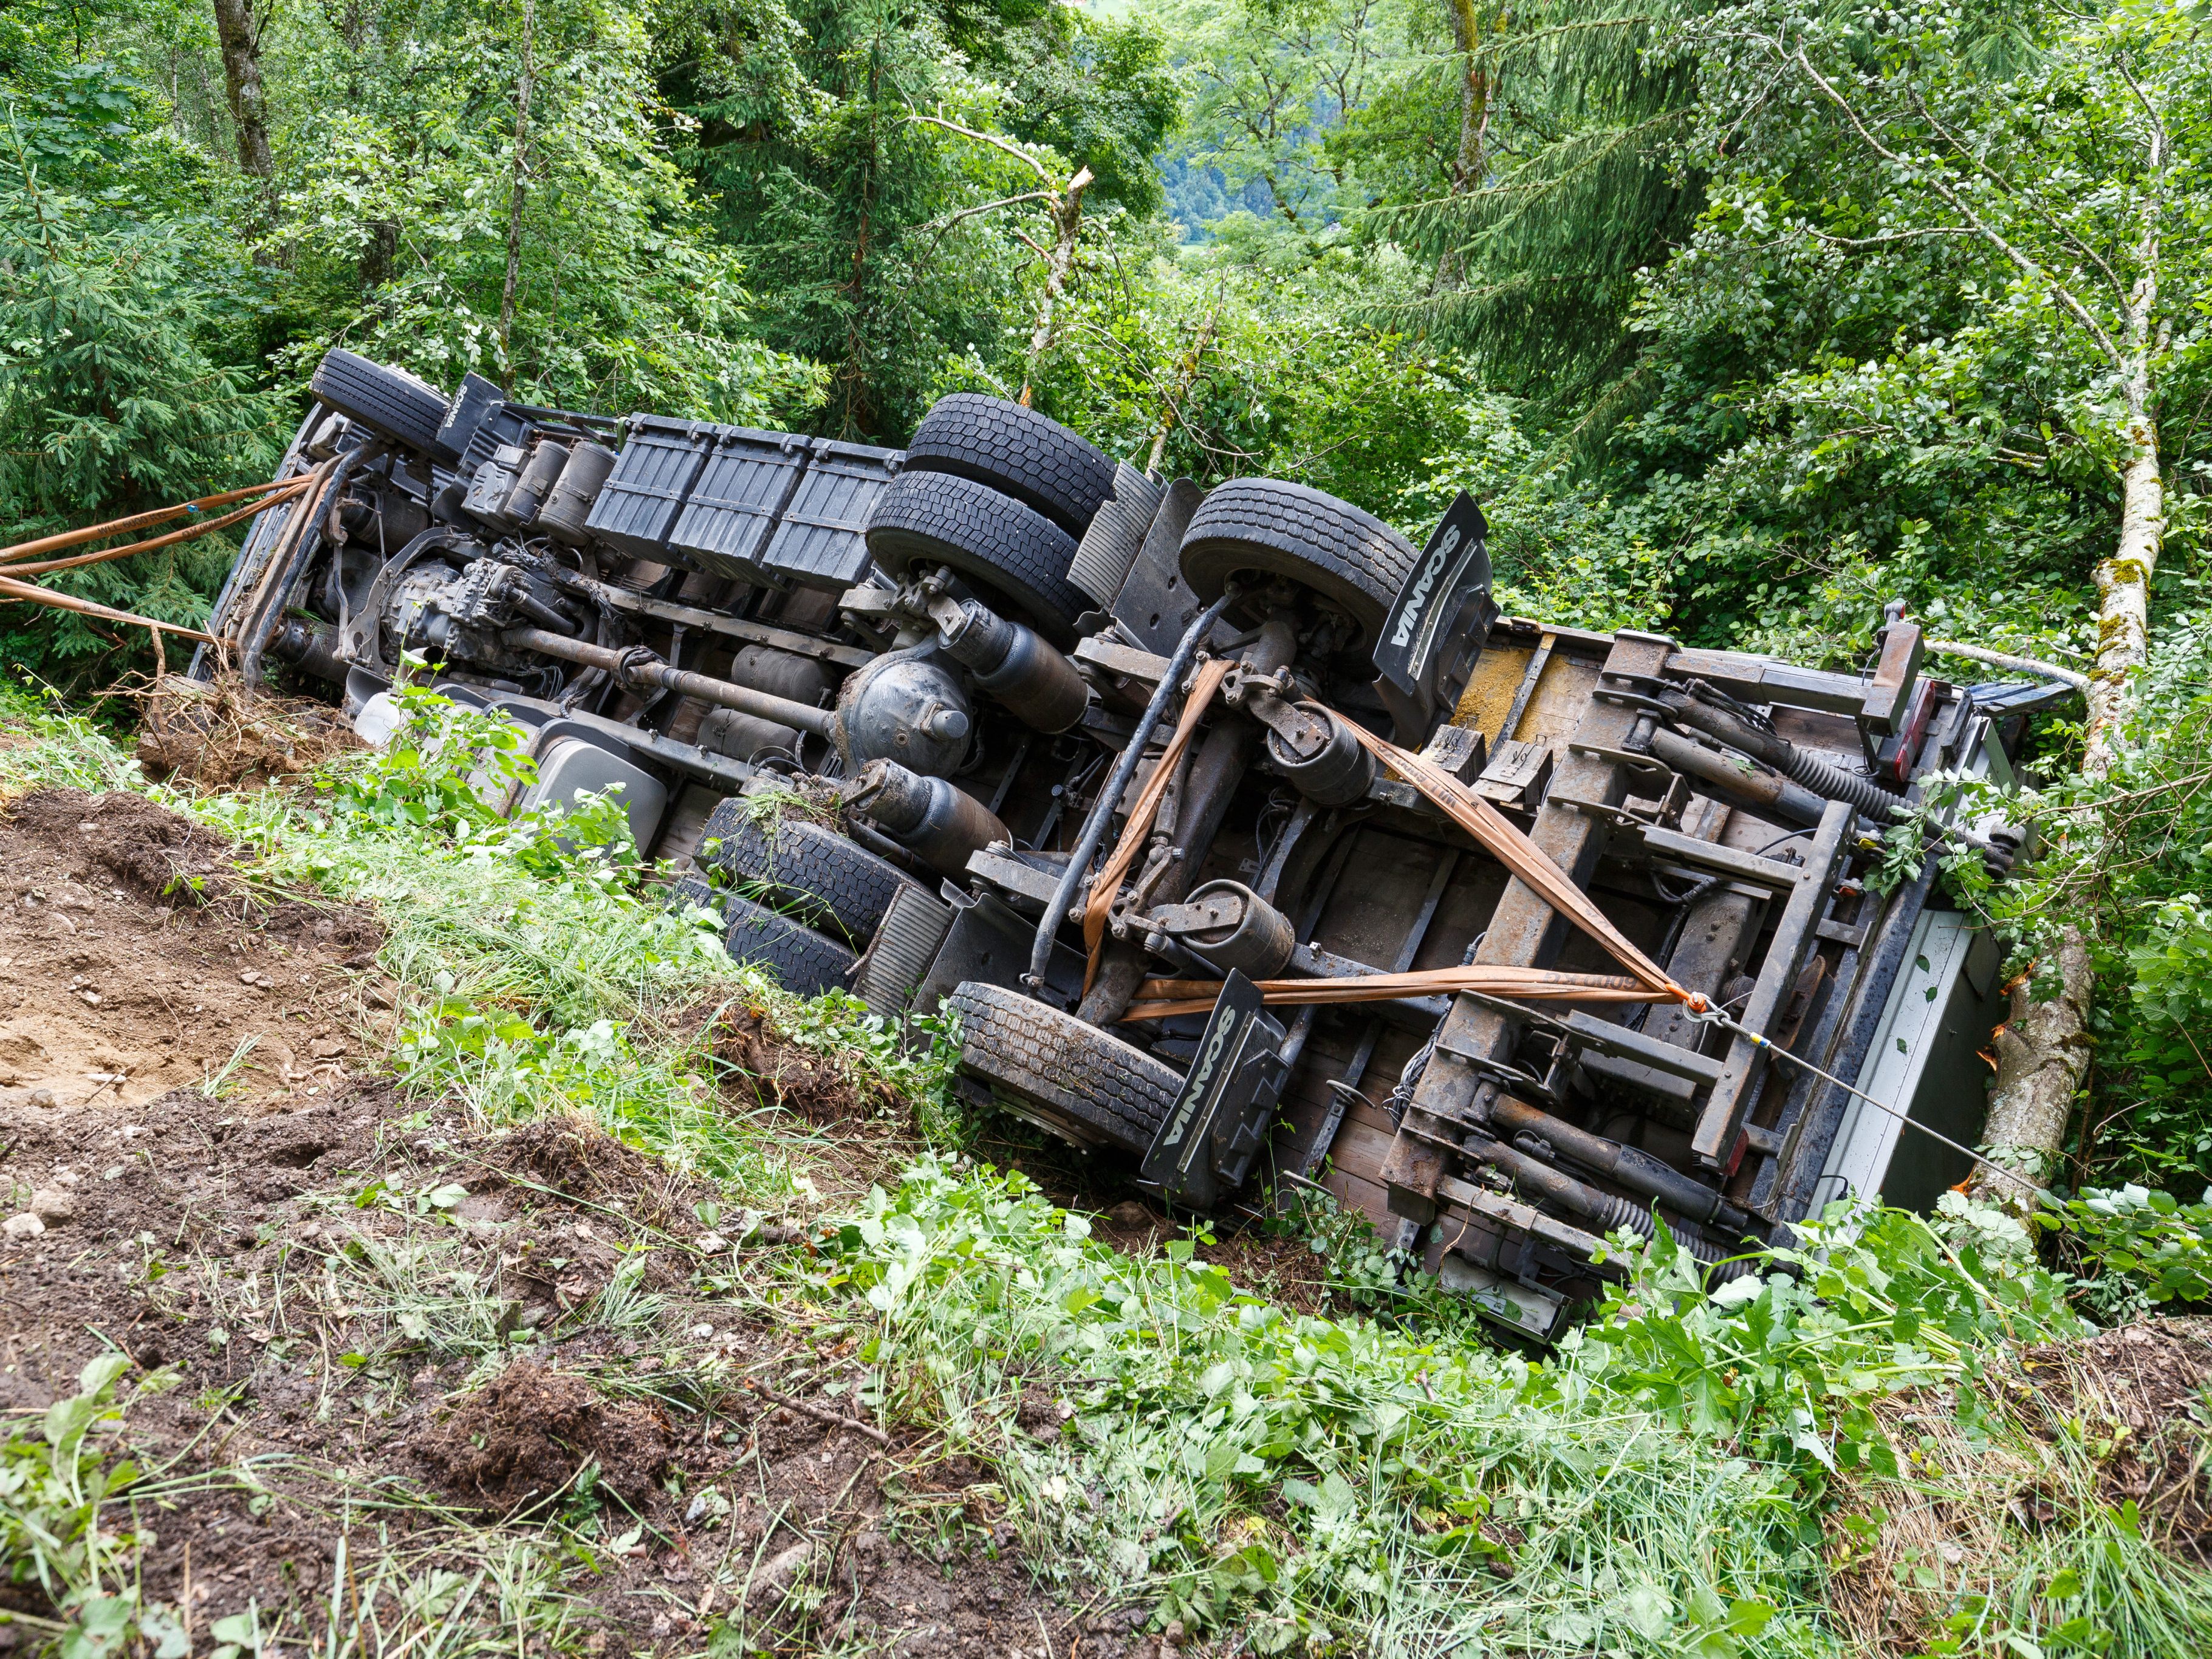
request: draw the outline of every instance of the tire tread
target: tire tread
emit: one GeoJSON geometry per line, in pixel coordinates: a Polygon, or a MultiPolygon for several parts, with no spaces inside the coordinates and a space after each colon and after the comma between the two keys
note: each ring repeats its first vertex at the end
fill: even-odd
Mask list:
{"type": "Polygon", "coordinates": [[[418,451],[443,457],[447,454],[438,438],[449,410],[448,401],[433,388],[405,374],[339,347],[325,353],[311,381],[311,392],[318,400],[377,432],[418,451]]]}
{"type": "Polygon", "coordinates": [[[1115,464],[1080,435],[1030,408],[981,393],[954,393],[939,399],[921,422],[906,451],[905,471],[949,473],[990,486],[1043,515],[1073,536],[1080,537],[1100,507],[1114,495],[1115,464]]]}
{"type": "Polygon", "coordinates": [[[1074,624],[1093,605],[1066,577],[1079,545],[1065,530],[1011,498],[966,477],[943,472],[902,471],[878,501],[866,531],[870,554],[888,574],[898,578],[916,564],[943,563],[1018,605],[1026,619],[1057,646],[1073,644],[1074,624]]]}
{"type": "Polygon", "coordinates": [[[1079,1143],[1103,1138],[1139,1156],[1148,1150],[1184,1081],[1170,1067],[1109,1033],[1029,997],[1000,987],[971,981],[961,984],[946,1001],[961,1017],[962,1069],[1057,1118],[1073,1121],[1079,1143]]]}

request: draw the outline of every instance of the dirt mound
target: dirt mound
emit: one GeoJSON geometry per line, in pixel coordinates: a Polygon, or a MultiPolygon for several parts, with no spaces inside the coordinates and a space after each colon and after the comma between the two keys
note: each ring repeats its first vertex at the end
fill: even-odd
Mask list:
{"type": "Polygon", "coordinates": [[[340,1085],[366,1025],[386,1019],[392,994],[368,969],[383,935],[365,909],[262,898],[240,880],[221,836],[136,794],[41,790],[14,801],[0,821],[0,1106],[60,1109],[135,1105],[188,1085],[253,1103],[322,1098],[340,1085]]]}
{"type": "Polygon", "coordinates": [[[665,1228],[685,1219],[691,1201],[708,1194],[703,1187],[697,1189],[669,1164],[640,1152],[610,1135],[586,1115],[537,1120],[507,1133],[487,1161],[514,1177],[560,1195],[619,1209],[645,1224],[665,1228]]]}
{"type": "Polygon", "coordinates": [[[773,1029],[763,1010],[732,1007],[715,1014],[711,1044],[715,1059],[733,1078],[747,1083],[761,1103],[793,1111],[811,1122],[826,1128],[854,1128],[874,1118],[896,1118],[911,1127],[911,1105],[890,1090],[860,1088],[833,1059],[785,1039],[773,1029]]]}
{"type": "MultiPolygon", "coordinates": [[[[696,1653],[710,1639],[740,1651],[1036,1652],[1164,1659],[1150,1638],[1128,1639],[1138,1609],[1080,1617],[1081,1584],[1057,1592],[1031,1577],[996,1472],[923,1429],[878,1424],[860,1340],[833,1310],[726,1299],[727,1275],[797,1230],[770,1224],[732,1247],[703,1243],[690,1214],[665,1231],[643,1224],[641,1195],[686,1191],[679,1174],[573,1120],[530,1125],[488,1146],[465,1121],[374,1079],[296,1111],[251,1114],[188,1089],[135,1108],[87,1139],[84,1115],[0,1107],[0,1183],[22,1192],[67,1166],[76,1215],[40,1236],[0,1241],[0,1412],[41,1413],[103,1346],[122,1347],[143,1366],[175,1365],[185,1382],[133,1403],[128,1436],[141,1462],[191,1472],[255,1460],[258,1486],[218,1485],[166,1513],[141,1567],[148,1595],[194,1607],[198,1629],[255,1607],[264,1629],[322,1651],[335,1583],[374,1577],[378,1546],[441,1568],[562,1534],[572,1500],[606,1540],[650,1522],[627,1553],[604,1552],[569,1584],[588,1653],[696,1653]],[[531,1338],[486,1388],[465,1383],[483,1358],[471,1307],[500,1310],[531,1338]],[[372,1528],[342,1538],[339,1519],[371,1470],[385,1496],[372,1528]],[[612,1322],[595,1298],[619,1271],[637,1273],[632,1312],[612,1322]],[[468,1197],[426,1209],[422,1196],[458,1182],[468,1197]],[[415,1503],[418,1479],[447,1501],[415,1503]],[[686,1402],[664,1417],[651,1395],[686,1402]]],[[[1062,1394],[1040,1381],[1000,1431],[1049,1440],[1066,1419],[1062,1394]]],[[[50,1617],[46,1606],[0,1585],[0,1605],[50,1617]]]]}
{"type": "Polygon", "coordinates": [[[220,836],[141,796],[120,791],[97,797],[74,789],[40,791],[19,799],[10,813],[8,829],[33,843],[79,882],[95,881],[102,873],[129,886],[140,898],[174,904],[204,903],[221,896],[233,887],[228,848],[220,836]]]}
{"type": "Polygon", "coordinates": [[[2134,1501],[2148,1537],[2171,1552],[2212,1566],[2212,1482],[2205,1466],[2212,1458],[2212,1399],[2205,1392],[2212,1370],[2212,1318],[2156,1318],[2100,1333],[2084,1344],[2053,1345],[2028,1351],[2022,1361],[2047,1413],[2042,1432],[2053,1437],[2062,1422],[2094,1446],[2110,1445],[2096,1464],[2096,1492],[2101,1501],[2115,1509],[2134,1501]]]}
{"type": "Polygon", "coordinates": [[[305,775],[337,753],[363,746],[337,709],[320,702],[246,691],[234,678],[206,684],[169,675],[139,699],[143,720],[135,753],[147,775],[160,780],[185,779],[208,788],[238,789],[305,775]]]}
{"type": "Polygon", "coordinates": [[[2212,1562],[2212,1531],[2204,1467],[2212,1458],[2212,1417],[2203,1389],[2212,1376],[2212,1319],[2160,1318],[2101,1333],[2086,1341],[2021,1350],[2015,1366],[1991,1376],[1997,1417],[1971,1432],[1958,1421],[1955,1399],[1947,1391],[1911,1390],[1879,1403],[1875,1413],[1905,1465],[1902,1480],[1850,1477],[1829,1518],[1829,1606],[1856,1651],[1902,1658],[1923,1652],[1965,1590],[2016,1581],[2032,1534],[2135,1503],[2147,1540],[2195,1563],[2212,1562]]]}
{"type": "Polygon", "coordinates": [[[526,1359],[511,1364],[484,1388],[465,1397],[446,1421],[416,1436],[415,1449],[430,1479],[455,1496],[504,1514],[540,1506],[568,1494],[590,1468],[590,1480],[635,1509],[650,1504],[655,1481],[669,1462],[668,1426],[658,1412],[640,1404],[617,1405],[604,1399],[583,1379],[526,1359]]]}

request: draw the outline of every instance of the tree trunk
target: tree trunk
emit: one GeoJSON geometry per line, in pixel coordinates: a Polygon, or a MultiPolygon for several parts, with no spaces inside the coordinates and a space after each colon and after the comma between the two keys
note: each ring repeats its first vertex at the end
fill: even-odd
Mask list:
{"type": "Polygon", "coordinates": [[[2086,1027],[2094,986],[2088,944],[2081,929],[2069,926],[2057,945],[2057,989],[2047,1000],[2036,1000],[2027,973],[2013,987],[2008,1017],[1993,1038],[1998,1071],[1982,1137],[1984,1152],[1994,1164],[2019,1175],[2014,1180],[1985,1165],[1977,1166],[1971,1190],[1974,1195],[2021,1214],[2033,1209],[2036,1190],[2049,1185],[2092,1048],[2086,1027]]]}
{"type": "Polygon", "coordinates": [[[260,69],[258,32],[254,27],[251,0],[212,0],[226,82],[227,100],[233,118],[240,164],[244,173],[265,182],[273,173],[264,87],[260,69]]]}
{"type": "Polygon", "coordinates": [[[356,282],[364,297],[370,295],[391,279],[398,254],[399,226],[396,220],[380,219],[369,222],[367,241],[356,258],[356,282]]]}
{"type": "Polygon", "coordinates": [[[1491,89],[1489,71],[1479,55],[1482,41],[1474,0],[1446,0],[1461,70],[1459,132],[1454,157],[1449,167],[1449,193],[1456,196],[1467,193],[1479,184],[1485,167],[1485,149],[1491,89]]]}
{"type": "MultiPolygon", "coordinates": [[[[2066,1127],[2092,1054],[2087,1026],[2094,986],[2087,937],[2080,927],[2069,924],[2057,940],[2057,991],[2048,1000],[2037,1000],[2028,975],[2014,987],[2008,1018],[1994,1038],[1998,1066],[1982,1140],[1991,1160],[2026,1178],[2024,1182],[1978,1165],[1970,1191],[2021,1214],[2033,1209],[2035,1188],[2047,1185],[2055,1172],[2066,1127]]],[[[2165,517],[2162,479],[2155,429],[2148,412],[2148,365],[2130,379],[2120,528],[2113,552],[2097,568],[2099,646],[2091,683],[2081,771],[2099,779],[2107,773],[2131,696],[2131,679],[2148,658],[2148,596],[2161,544],[2165,517]]]]}
{"type": "Polygon", "coordinates": [[[1208,309],[1192,346],[1179,369],[1174,392],[1163,399],[1162,420],[1154,439],[1146,468],[1147,474],[1158,477],[1168,439],[1179,416],[1179,406],[1194,383],[1205,352],[1210,343],[1218,313],[1218,303],[1208,309]]]}
{"type": "Polygon", "coordinates": [[[1081,223],[1083,193],[1094,179],[1086,165],[1079,168],[1065,190],[1050,205],[1055,234],[1054,245],[1045,258],[1046,276],[1038,318],[1030,339],[1024,365],[1024,380],[1018,400],[1023,407],[1031,406],[1034,375],[1042,355],[1051,343],[1058,304],[1072,276],[1081,223]]]}
{"type": "Polygon", "coordinates": [[[2109,769],[2112,746],[2124,717],[2131,677],[2143,666],[2148,655],[2148,606],[2149,590],[2161,546],[2165,514],[2160,453],[2154,428],[2146,411],[2132,410],[2125,429],[2130,452],[2124,471],[2120,530],[2112,555],[2098,566],[2094,578],[2100,598],[2097,651],[2090,690],[2082,771],[2100,777],[2109,769]]]}
{"type": "Polygon", "coordinates": [[[527,195],[527,166],[530,109],[533,88],[534,0],[524,0],[520,57],[507,234],[506,261],[499,324],[499,346],[501,374],[511,392],[514,380],[511,334],[519,285],[524,216],[527,195]]]}
{"type": "MultiPolygon", "coordinates": [[[[1486,166],[1486,139],[1492,87],[1489,70],[1480,57],[1481,36],[1474,0],[1445,0],[1461,71],[1459,126],[1455,148],[1446,167],[1448,197],[1457,198],[1473,191],[1480,185],[1486,166]]],[[[1434,286],[1440,291],[1458,286],[1463,262],[1457,248],[1447,248],[1438,258],[1434,286]]]]}

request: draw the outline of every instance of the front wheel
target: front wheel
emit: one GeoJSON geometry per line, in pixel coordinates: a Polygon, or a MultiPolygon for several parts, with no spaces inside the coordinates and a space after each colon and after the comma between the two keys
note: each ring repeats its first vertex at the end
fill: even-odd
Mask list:
{"type": "Polygon", "coordinates": [[[1139,1049],[1067,1013],[1003,988],[971,981],[962,983],[945,1002],[960,1016],[962,1070],[988,1084],[1006,1109],[1081,1147],[1113,1146],[1140,1157],[1148,1151],[1183,1084],[1181,1075],[1139,1049]]]}
{"type": "Polygon", "coordinates": [[[311,392],[318,400],[372,430],[422,453],[440,452],[439,435],[450,409],[444,394],[410,373],[382,365],[340,348],[327,351],[311,380],[311,392]]]}

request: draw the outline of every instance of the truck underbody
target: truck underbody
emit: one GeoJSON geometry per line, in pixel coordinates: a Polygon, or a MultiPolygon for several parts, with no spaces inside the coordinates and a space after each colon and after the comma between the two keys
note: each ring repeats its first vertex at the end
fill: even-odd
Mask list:
{"type": "MultiPolygon", "coordinates": [[[[972,395],[944,399],[902,452],[645,415],[611,420],[518,405],[473,375],[452,398],[407,375],[334,351],[284,467],[306,489],[258,521],[224,589],[195,672],[280,680],[340,702],[367,737],[387,729],[401,672],[523,726],[538,774],[513,805],[556,805],[617,784],[638,848],[684,871],[671,895],[719,911],[731,951],[801,994],[847,989],[888,1019],[957,1010],[963,1090],[1111,1160],[1164,1202],[1234,1220],[1325,1189],[1504,1325],[1540,1339],[1599,1286],[1607,1233],[1667,1225],[1715,1271],[1849,1190],[1923,1206],[1966,1172],[1965,1158],[1904,1120],[1971,1144],[1980,1125],[1979,1050],[1998,1018],[1995,947],[1932,900],[1935,859],[1885,893],[1869,884],[1881,845],[1935,771],[2008,775],[2028,715],[2064,687],[1949,684],[1923,672],[1918,629],[1893,617],[1862,673],[1498,616],[1477,506],[1462,498],[1422,550],[1357,508],[1291,483],[1154,480],[1025,408],[972,395]],[[1689,1000],[1620,990],[1620,951],[1541,895],[1534,849],[1689,1000]],[[1513,826],[1510,837],[1469,833],[1474,811],[1513,826]]],[[[1928,831],[2008,863],[2016,833],[1954,824],[1928,831]]]]}

